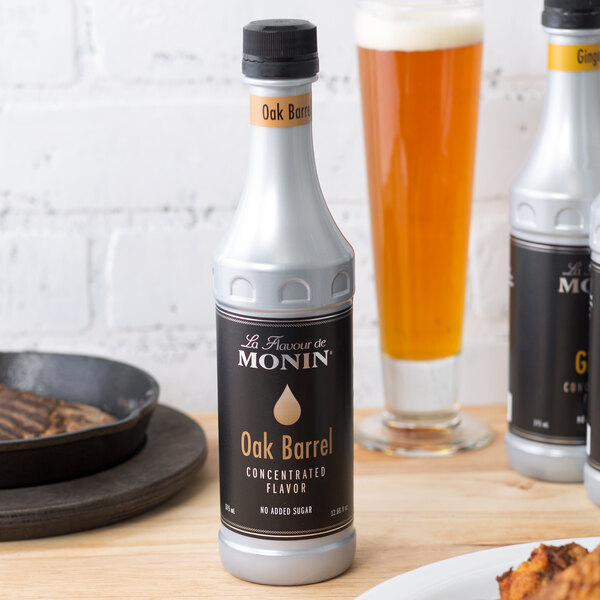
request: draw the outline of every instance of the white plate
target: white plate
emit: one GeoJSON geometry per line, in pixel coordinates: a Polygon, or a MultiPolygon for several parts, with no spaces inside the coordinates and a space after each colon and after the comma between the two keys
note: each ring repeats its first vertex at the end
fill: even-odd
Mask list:
{"type": "MultiPolygon", "coordinates": [[[[499,596],[496,578],[511,567],[515,567],[528,558],[532,550],[543,542],[537,542],[503,547],[472,553],[433,563],[393,578],[365,592],[356,600],[496,600],[499,596]]],[[[600,543],[600,537],[587,537],[545,541],[544,544],[561,545],[574,541],[591,550],[600,543]]]]}

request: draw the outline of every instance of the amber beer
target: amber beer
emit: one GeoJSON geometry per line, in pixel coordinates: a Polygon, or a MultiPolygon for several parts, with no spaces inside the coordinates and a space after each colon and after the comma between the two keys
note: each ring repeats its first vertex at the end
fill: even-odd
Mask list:
{"type": "Polygon", "coordinates": [[[468,238],[476,140],[482,47],[482,19],[480,2],[389,2],[366,0],[358,3],[356,25],[373,242],[387,409],[405,422],[413,417],[450,417],[457,414],[455,357],[460,353],[467,266],[468,238]]]}
{"type": "Polygon", "coordinates": [[[374,26],[371,45],[368,31],[359,38],[359,60],[372,227],[383,352],[394,358],[415,360],[434,359],[454,355],[460,352],[467,261],[468,237],[476,138],[482,45],[481,31],[472,24],[448,23],[454,45],[444,48],[444,30],[419,45],[418,40],[404,39],[400,27],[396,39],[390,39],[383,50],[374,26]]]}

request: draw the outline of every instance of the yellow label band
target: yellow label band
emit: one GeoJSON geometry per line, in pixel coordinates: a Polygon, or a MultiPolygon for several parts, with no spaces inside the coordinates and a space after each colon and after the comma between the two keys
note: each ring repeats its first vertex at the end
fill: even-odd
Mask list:
{"type": "Polygon", "coordinates": [[[250,96],[250,121],[252,125],[267,127],[287,127],[303,125],[311,122],[312,112],[312,93],[302,95],[285,97],[268,97],[250,96]]]}
{"type": "Polygon", "coordinates": [[[563,45],[549,44],[548,49],[548,69],[553,70],[576,72],[599,70],[600,66],[600,44],[575,45],[563,45]]]}

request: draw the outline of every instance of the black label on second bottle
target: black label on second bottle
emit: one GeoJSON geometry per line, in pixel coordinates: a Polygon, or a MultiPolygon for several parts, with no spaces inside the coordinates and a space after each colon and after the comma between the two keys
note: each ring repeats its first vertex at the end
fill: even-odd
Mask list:
{"type": "Polygon", "coordinates": [[[600,470],[600,265],[591,262],[590,329],[589,360],[590,366],[588,416],[589,429],[587,442],[588,446],[588,460],[593,467],[600,470]]]}
{"type": "Polygon", "coordinates": [[[512,432],[522,437],[538,441],[557,444],[584,444],[586,420],[590,274],[589,276],[589,249],[585,247],[559,246],[527,242],[511,237],[509,404],[509,427],[512,432]]]}
{"type": "Polygon", "coordinates": [[[329,534],[348,526],[353,518],[352,351],[352,309],[312,319],[255,319],[227,312],[217,308],[217,350],[218,372],[221,515],[223,524],[234,531],[247,535],[272,539],[300,539],[329,534]]]}

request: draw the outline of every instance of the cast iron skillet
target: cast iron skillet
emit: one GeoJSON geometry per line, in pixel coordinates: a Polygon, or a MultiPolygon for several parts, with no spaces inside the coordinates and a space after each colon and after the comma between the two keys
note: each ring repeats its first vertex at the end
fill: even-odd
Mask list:
{"type": "Polygon", "coordinates": [[[158,400],[159,386],[153,377],[136,367],[106,359],[87,356],[33,352],[0,353],[0,384],[10,387],[70,402],[77,402],[95,406],[116,417],[116,422],[80,431],[26,440],[0,441],[0,488],[10,488],[44,484],[67,480],[95,473],[113,466],[130,457],[144,445],[146,429],[158,400]]]}

